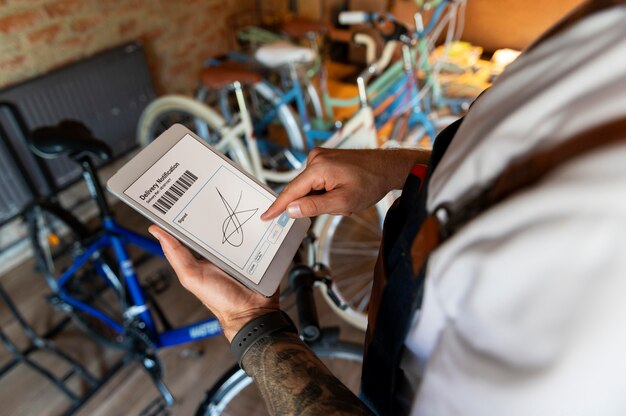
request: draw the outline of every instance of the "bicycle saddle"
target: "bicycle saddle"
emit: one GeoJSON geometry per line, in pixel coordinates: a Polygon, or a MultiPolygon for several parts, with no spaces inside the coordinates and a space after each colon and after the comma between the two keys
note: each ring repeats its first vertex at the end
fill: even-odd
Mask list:
{"type": "Polygon", "coordinates": [[[248,70],[243,65],[236,62],[227,61],[217,66],[211,66],[203,69],[200,74],[200,80],[205,86],[211,89],[220,89],[238,81],[244,84],[253,84],[261,81],[262,79],[261,75],[253,71],[248,70]]]}
{"type": "Polygon", "coordinates": [[[267,67],[271,68],[275,68],[292,63],[297,64],[308,64],[313,62],[317,57],[316,52],[309,48],[297,46],[285,41],[276,41],[260,47],[255,53],[256,60],[267,67]]]}
{"type": "Polygon", "coordinates": [[[97,157],[103,160],[106,160],[112,157],[112,150],[106,143],[93,137],[91,131],[83,124],[77,121],[71,120],[64,120],[55,126],[47,126],[39,128],[32,132],[29,140],[29,144],[32,151],[39,156],[45,158],[52,159],[64,154],[66,154],[73,158],[76,158],[84,154],[89,154],[97,157]]]}

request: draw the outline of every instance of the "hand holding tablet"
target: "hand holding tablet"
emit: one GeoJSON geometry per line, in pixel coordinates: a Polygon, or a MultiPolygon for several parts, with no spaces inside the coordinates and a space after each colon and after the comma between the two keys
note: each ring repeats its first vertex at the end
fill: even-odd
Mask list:
{"type": "Polygon", "coordinates": [[[259,218],[277,197],[270,189],[246,173],[183,126],[174,125],[160,136],[117,172],[107,183],[108,189],[125,202],[246,286],[265,296],[271,296],[276,290],[287,270],[298,247],[310,225],[310,219],[291,219],[284,213],[272,220],[264,221],[259,218]]]}

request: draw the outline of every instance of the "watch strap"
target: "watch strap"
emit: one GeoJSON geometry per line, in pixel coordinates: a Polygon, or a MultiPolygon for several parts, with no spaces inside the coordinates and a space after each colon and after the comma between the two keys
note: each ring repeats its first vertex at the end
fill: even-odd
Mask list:
{"type": "Polygon", "coordinates": [[[297,334],[298,332],[291,318],[284,311],[278,310],[267,313],[252,320],[243,326],[232,339],[230,347],[231,351],[236,358],[240,366],[243,357],[252,346],[261,339],[279,331],[289,331],[297,334]]]}

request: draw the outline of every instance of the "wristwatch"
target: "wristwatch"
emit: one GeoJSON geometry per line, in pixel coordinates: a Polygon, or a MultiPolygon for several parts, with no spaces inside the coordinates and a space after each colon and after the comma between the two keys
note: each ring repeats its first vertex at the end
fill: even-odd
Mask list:
{"type": "Polygon", "coordinates": [[[291,319],[286,313],[280,310],[267,313],[252,320],[242,327],[232,339],[230,347],[231,351],[236,358],[240,366],[243,357],[248,350],[257,342],[261,339],[277,332],[287,331],[297,334],[298,332],[296,327],[291,319]]]}

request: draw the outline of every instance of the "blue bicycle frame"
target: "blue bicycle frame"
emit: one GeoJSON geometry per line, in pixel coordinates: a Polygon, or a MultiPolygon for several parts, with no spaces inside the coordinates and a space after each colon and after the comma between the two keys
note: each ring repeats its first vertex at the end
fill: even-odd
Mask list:
{"type": "MultiPolygon", "coordinates": [[[[152,315],[149,310],[146,298],[140,286],[139,281],[131,260],[126,249],[126,244],[132,244],[155,256],[165,257],[159,244],[141,235],[128,230],[120,226],[111,218],[104,218],[103,223],[103,231],[100,236],[75,258],[71,266],[57,278],[58,292],[61,299],[68,304],[97,318],[120,335],[124,333],[125,329],[122,323],[118,322],[102,311],[76,299],[67,293],[66,286],[71,277],[91,259],[105,248],[112,247],[129,294],[129,299],[132,303],[128,310],[140,319],[154,346],[160,348],[183,344],[189,342],[221,334],[222,330],[216,318],[211,318],[181,327],[159,333],[152,315]]],[[[97,272],[109,286],[115,286],[115,282],[110,277],[111,270],[105,262],[96,258],[94,263],[97,272]]]]}
{"type": "MultiPolygon", "coordinates": [[[[335,131],[331,130],[319,130],[312,128],[311,122],[309,117],[304,99],[303,88],[297,77],[294,77],[291,88],[284,92],[268,83],[266,83],[276,94],[280,100],[259,120],[255,122],[254,127],[256,131],[262,131],[266,129],[272,121],[276,118],[278,109],[282,105],[289,105],[294,102],[298,111],[303,131],[307,141],[307,146],[311,148],[332,137],[335,131]]],[[[372,104],[375,111],[378,106],[384,104],[390,97],[393,100],[384,111],[375,117],[375,124],[378,129],[394,117],[395,117],[400,110],[405,109],[408,103],[419,94],[416,84],[412,80],[413,73],[411,69],[410,75],[406,74],[399,79],[384,93],[378,95],[372,104]]]]}

